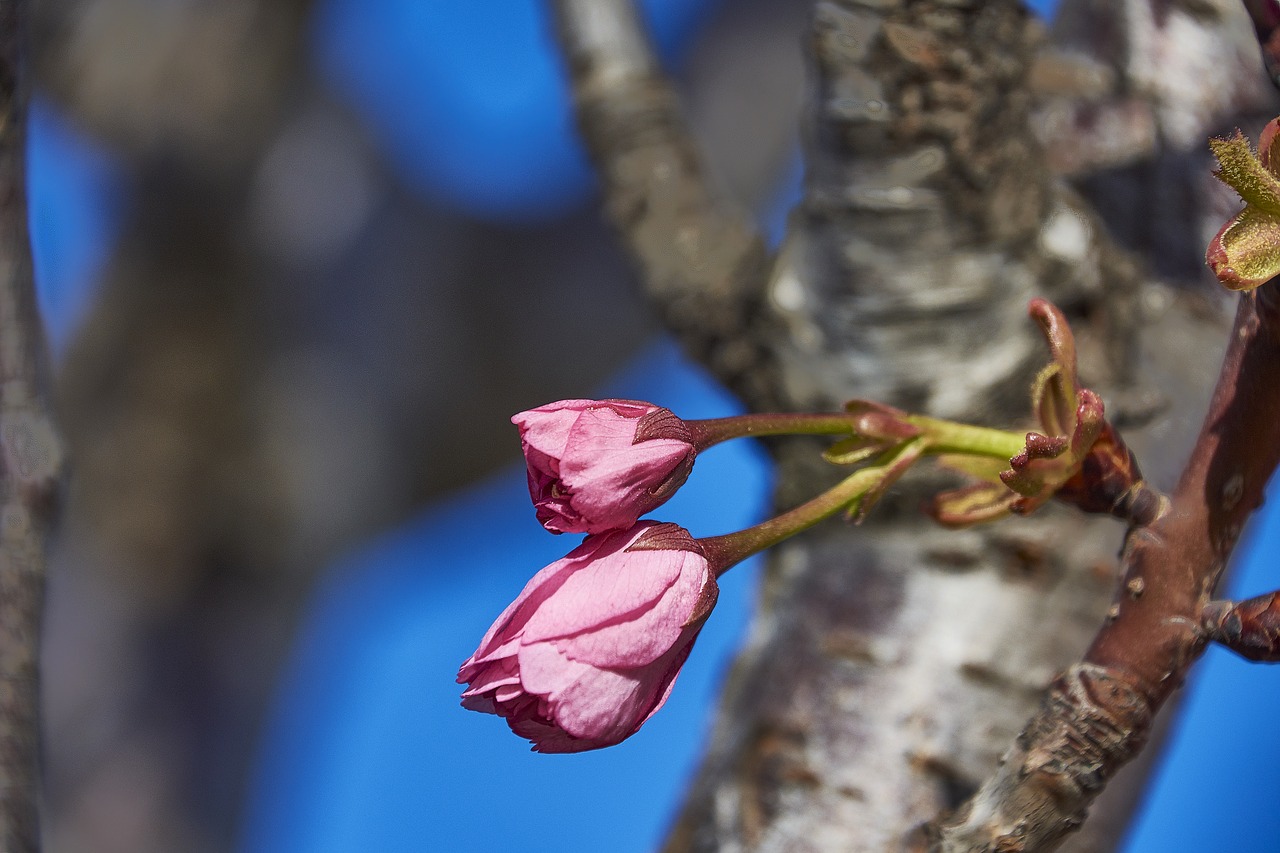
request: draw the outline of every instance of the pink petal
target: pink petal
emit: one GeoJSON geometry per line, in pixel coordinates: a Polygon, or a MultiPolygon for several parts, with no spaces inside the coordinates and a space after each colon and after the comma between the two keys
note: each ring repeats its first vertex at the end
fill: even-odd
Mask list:
{"type": "Polygon", "coordinates": [[[652,608],[681,577],[688,558],[702,559],[691,552],[671,550],[648,550],[628,552],[624,550],[643,530],[653,525],[645,523],[628,530],[590,536],[583,545],[596,544],[594,558],[564,579],[553,596],[546,598],[525,624],[523,638],[525,643],[570,636],[636,617],[641,613],[652,608]]]}
{"type": "Polygon", "coordinates": [[[675,652],[659,683],[665,682],[665,688],[641,723],[641,726],[660,709],[670,697],[679,674],[691,651],[698,632],[697,628],[689,628],[690,636],[688,641],[677,645],[675,652]]]}
{"type": "Polygon", "coordinates": [[[526,442],[522,442],[522,451],[526,461],[526,472],[529,491],[534,501],[544,500],[551,495],[552,488],[558,482],[560,465],[558,457],[546,454],[532,447],[526,442]]]}
{"type": "Polygon", "coordinates": [[[522,441],[526,445],[549,457],[560,458],[567,443],[572,428],[582,410],[578,404],[588,405],[592,402],[572,400],[558,403],[519,413],[511,418],[512,422],[518,427],[522,441]]]}
{"type": "Polygon", "coordinates": [[[515,734],[534,742],[533,751],[548,754],[564,754],[581,752],[609,745],[573,737],[562,729],[551,723],[531,718],[508,718],[508,725],[515,734]]]}
{"type": "Polygon", "coordinates": [[[592,543],[589,539],[565,557],[543,568],[533,576],[513,602],[500,614],[483,637],[476,651],[463,666],[486,660],[498,649],[515,638],[542,604],[556,592],[567,578],[593,558],[599,543],[592,543]]]}
{"type": "Polygon", "coordinates": [[[654,439],[633,445],[618,446],[594,445],[591,449],[565,457],[561,463],[561,479],[571,494],[571,505],[583,517],[598,520],[596,532],[607,528],[602,525],[627,526],[662,502],[654,493],[693,451],[691,445],[675,439],[654,439]]]}
{"type": "Polygon", "coordinates": [[[505,659],[510,660],[515,658],[519,644],[519,634],[495,646],[482,655],[479,649],[461,665],[457,678],[457,683],[464,683],[473,682],[479,673],[486,668],[493,666],[495,662],[505,659]]]}
{"type": "Polygon", "coordinates": [[[549,644],[540,643],[521,647],[520,662],[522,680],[527,690],[546,697],[556,724],[575,737],[615,743],[632,734],[648,711],[653,692],[640,676],[629,672],[617,672],[572,661],[549,644]]]}
{"type": "Polygon", "coordinates": [[[535,499],[535,514],[539,523],[550,532],[554,534],[571,533],[604,532],[600,530],[588,530],[592,525],[586,523],[572,506],[569,495],[562,497],[535,499]]]}
{"type": "Polygon", "coordinates": [[[657,601],[645,608],[615,621],[552,641],[557,648],[574,660],[608,668],[635,668],[651,664],[678,643],[699,602],[701,593],[711,574],[706,562],[701,556],[688,552],[674,552],[684,558],[680,576],[657,601]]]}
{"type": "Polygon", "coordinates": [[[464,694],[461,700],[461,704],[465,709],[481,713],[498,714],[498,709],[492,697],[486,696],[468,696],[464,694]]]}
{"type": "Polygon", "coordinates": [[[638,425],[638,417],[627,417],[608,407],[596,407],[578,413],[576,419],[568,433],[565,448],[574,455],[589,455],[599,449],[629,446],[633,443],[638,425]]]}
{"type": "Polygon", "coordinates": [[[493,698],[498,703],[504,703],[509,702],[523,694],[523,689],[518,683],[515,685],[506,685],[496,690],[493,698]]]}
{"type": "Polygon", "coordinates": [[[469,689],[462,696],[477,695],[500,686],[519,683],[519,673],[516,659],[514,655],[510,657],[505,657],[495,662],[484,664],[472,664],[471,673],[463,680],[470,684],[469,689]]]}
{"type": "Polygon", "coordinates": [[[612,398],[598,401],[592,406],[592,410],[606,408],[613,411],[618,416],[637,420],[661,407],[657,406],[650,402],[624,399],[617,399],[612,398]]]}

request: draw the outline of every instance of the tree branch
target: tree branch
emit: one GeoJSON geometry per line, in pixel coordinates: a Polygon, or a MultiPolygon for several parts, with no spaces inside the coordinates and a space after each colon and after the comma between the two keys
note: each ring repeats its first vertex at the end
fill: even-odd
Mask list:
{"type": "Polygon", "coordinates": [[[1249,660],[1270,663],[1280,662],[1280,592],[1272,592],[1240,602],[1222,601],[1210,602],[1201,613],[1201,625],[1207,640],[1217,643],[1249,660]]]}
{"type": "Polygon", "coordinates": [[[1243,0],[1243,4],[1248,12],[1258,40],[1263,61],[1269,78],[1275,86],[1280,87],[1280,7],[1272,0],[1243,0]]]}
{"type": "Polygon", "coordinates": [[[741,331],[757,323],[769,258],[761,239],[742,213],[715,195],[680,111],[677,95],[661,70],[630,0],[555,0],[553,5],[572,83],[579,126],[601,178],[608,212],[625,241],[664,320],[694,354],[731,387],[753,400],[769,393],[767,361],[763,350],[741,331]]]}
{"type": "MultiPolygon", "coordinates": [[[[1025,383],[1044,357],[1024,313],[1031,294],[1047,295],[1086,321],[1086,383],[1110,396],[1141,365],[1145,380],[1196,408],[1213,374],[1184,370],[1167,355],[1181,334],[1206,342],[1211,334],[1172,298],[1145,350],[1138,350],[1135,328],[1161,299],[1136,300],[1146,283],[1085,204],[1057,185],[1030,127],[1031,97],[1025,86],[1042,31],[1015,0],[817,0],[806,45],[812,91],[805,116],[806,192],[761,300],[753,284],[742,289],[751,304],[697,317],[686,333],[714,358],[718,346],[748,347],[768,369],[734,385],[752,407],[825,408],[857,395],[951,419],[1007,423],[1026,414],[1025,383]]],[[[727,686],[707,759],[665,849],[674,853],[726,849],[888,849],[937,811],[966,801],[1034,708],[1044,682],[1081,653],[1105,610],[1110,590],[1095,566],[1107,565],[1105,525],[1062,513],[959,534],[919,528],[920,483],[904,483],[858,531],[830,524],[773,550],[759,616],[727,686]]],[[[653,293],[698,293],[670,224],[648,245],[638,238],[658,176],[675,168],[645,151],[677,152],[669,117],[637,83],[654,69],[602,37],[578,37],[563,23],[568,10],[585,17],[593,7],[560,2],[562,34],[572,52],[579,111],[611,208],[653,293]]],[[[828,472],[784,447],[780,453],[782,504],[799,503],[828,472]]],[[[1161,449],[1146,472],[1162,487],[1177,474],[1162,458],[1189,444],[1196,424],[1161,414],[1161,449]]],[[[1116,824],[1084,849],[1098,849],[1118,832],[1116,824]]],[[[626,15],[625,8],[611,1],[598,14],[626,15]]]]}
{"type": "Polygon", "coordinates": [[[37,851],[40,843],[37,802],[39,790],[39,638],[44,586],[46,540],[54,516],[63,456],[45,393],[47,370],[43,335],[36,307],[27,215],[23,153],[27,96],[24,61],[27,4],[21,0],[0,0],[0,369],[0,442],[4,446],[0,464],[0,705],[0,843],[5,851],[37,851]]]}
{"type": "Polygon", "coordinates": [[[1266,285],[1240,301],[1234,332],[1203,428],[1166,512],[1149,526],[1131,529],[1122,555],[1122,585],[1107,620],[1081,662],[1056,679],[1041,707],[1005,755],[999,770],[968,802],[936,828],[933,849],[947,851],[1051,850],[1084,820],[1088,807],[1117,770],[1143,748],[1156,712],[1182,682],[1189,665],[1202,653],[1205,641],[1198,625],[1246,519],[1261,504],[1263,488],[1280,458],[1280,392],[1273,380],[1276,363],[1280,363],[1280,320],[1275,283],[1266,285]]]}

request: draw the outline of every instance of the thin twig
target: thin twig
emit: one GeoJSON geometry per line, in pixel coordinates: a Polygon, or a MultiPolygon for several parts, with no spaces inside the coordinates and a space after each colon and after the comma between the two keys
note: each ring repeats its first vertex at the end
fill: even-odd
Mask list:
{"type": "Polygon", "coordinates": [[[1143,748],[1156,712],[1182,682],[1188,667],[1202,653],[1205,641],[1198,625],[1247,517],[1261,504],[1263,488],[1280,458],[1280,389],[1272,379],[1280,357],[1280,313],[1276,309],[1276,284],[1268,284],[1241,300],[1232,338],[1202,431],[1166,511],[1147,527],[1131,529],[1122,557],[1123,576],[1117,600],[1084,658],[1056,680],[1039,710],[1008,750],[997,773],[952,816],[933,829],[933,849],[943,851],[1052,850],[1085,819],[1088,807],[1119,768],[1143,748]]]}
{"type": "Polygon", "coordinates": [[[36,309],[25,194],[23,152],[27,97],[23,61],[27,4],[21,0],[0,0],[0,159],[0,442],[3,446],[0,471],[0,757],[0,846],[12,853],[38,850],[39,731],[38,688],[39,634],[45,571],[45,544],[54,513],[63,456],[44,392],[46,369],[44,340],[36,309]]]}
{"type": "Polygon", "coordinates": [[[1249,660],[1267,663],[1280,662],[1280,593],[1275,591],[1243,601],[1213,601],[1201,613],[1201,625],[1207,640],[1214,642],[1249,660]]]}
{"type": "Polygon", "coordinates": [[[699,359],[710,366],[724,381],[751,397],[765,386],[762,352],[751,346],[727,346],[725,342],[748,340],[741,332],[751,323],[763,293],[769,259],[762,240],[742,213],[712,191],[670,81],[663,75],[631,0],[555,0],[553,5],[573,88],[578,124],[602,180],[607,208],[644,278],[646,288],[668,324],[699,359]]]}

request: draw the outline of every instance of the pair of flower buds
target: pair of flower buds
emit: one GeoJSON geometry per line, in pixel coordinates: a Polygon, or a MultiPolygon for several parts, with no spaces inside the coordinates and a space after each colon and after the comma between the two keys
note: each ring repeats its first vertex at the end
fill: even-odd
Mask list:
{"type": "MultiPolygon", "coordinates": [[[[632,734],[663,704],[717,596],[716,577],[738,560],[780,538],[767,521],[756,540],[724,547],[734,535],[698,540],[676,525],[638,520],[665,501],[687,478],[698,450],[734,434],[707,430],[707,422],[684,422],[666,409],[642,402],[568,400],[516,414],[538,518],[549,531],[589,534],[579,548],[537,573],[495,623],[459,672],[464,707],[503,716],[514,732],[533,741],[536,752],[574,752],[616,744],[632,734]]],[[[1018,435],[917,417],[862,400],[849,404],[844,419],[817,416],[803,432],[850,433],[824,455],[836,464],[856,464],[881,453],[878,464],[857,473],[780,526],[793,533],[843,507],[856,518],[916,459],[931,452],[944,466],[979,478],[976,484],[939,495],[929,511],[942,524],[963,525],[1031,511],[1052,498],[1142,524],[1163,510],[1165,500],[1146,487],[1132,454],[1105,418],[1100,397],[1077,383],[1074,340],[1061,312],[1043,299],[1032,300],[1029,312],[1042,328],[1052,359],[1032,386],[1032,408],[1043,431],[1018,435]]],[[[1217,276],[1231,289],[1251,290],[1280,272],[1280,117],[1267,125],[1256,153],[1242,134],[1210,143],[1221,167],[1215,174],[1239,193],[1247,206],[1213,238],[1206,259],[1217,276]]]]}
{"type": "Polygon", "coordinates": [[[1062,312],[1043,299],[1034,299],[1028,309],[1044,335],[1051,358],[1031,387],[1032,412],[1041,431],[1006,431],[913,415],[878,403],[854,399],[838,413],[762,413],[705,421],[683,421],[666,409],[636,401],[563,401],[516,415],[528,469],[529,489],[540,521],[549,531],[589,534],[581,546],[537,574],[498,619],[458,674],[465,707],[504,716],[513,730],[544,752],[572,752],[612,745],[633,734],[663,703],[717,597],[716,578],[732,565],[839,512],[857,520],[917,461],[927,456],[977,482],[935,496],[926,510],[943,525],[964,526],[1030,512],[1053,499],[1141,524],[1162,510],[1163,501],[1145,485],[1134,457],[1105,418],[1101,397],[1078,383],[1074,338],[1062,312]],[[678,525],[638,520],[670,497],[684,483],[700,450],[731,437],[817,433],[838,438],[822,455],[831,463],[855,469],[843,481],[802,505],[746,530],[697,540],[678,525]]]}
{"type": "Polygon", "coordinates": [[[668,410],[648,403],[622,400],[566,400],[521,413],[512,418],[519,429],[527,467],[529,488],[539,522],[552,533],[589,533],[580,546],[537,573],[488,630],[475,653],[460,666],[457,682],[470,684],[461,701],[465,708],[503,716],[514,733],[530,740],[538,752],[574,752],[614,745],[633,734],[667,699],[677,675],[717,598],[716,575],[722,570],[687,531],[673,524],[638,520],[665,501],[686,481],[699,449],[688,425],[668,410]]]}

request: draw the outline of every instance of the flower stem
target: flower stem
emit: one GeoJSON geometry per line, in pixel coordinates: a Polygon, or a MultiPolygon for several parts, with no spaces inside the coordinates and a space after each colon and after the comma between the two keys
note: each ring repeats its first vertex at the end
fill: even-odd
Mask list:
{"type": "MultiPolygon", "coordinates": [[[[856,416],[848,413],[759,413],[723,418],[685,421],[699,451],[732,438],[775,435],[857,435],[856,416]]],[[[1007,459],[1021,452],[1025,446],[1025,436],[1019,433],[908,414],[904,419],[928,436],[928,454],[961,453],[1007,459]]]]}
{"type": "Polygon", "coordinates": [[[699,451],[728,439],[755,436],[807,434],[852,434],[854,429],[852,416],[846,413],[759,413],[723,418],[685,421],[693,436],[693,442],[699,451]]]}
{"type": "Polygon", "coordinates": [[[883,468],[871,467],[857,471],[826,492],[791,510],[754,526],[732,533],[698,540],[718,576],[737,563],[790,537],[805,530],[845,509],[853,501],[871,489],[884,475],[883,468]]]}
{"type": "Polygon", "coordinates": [[[993,457],[1007,460],[1024,451],[1026,442],[1025,433],[1021,433],[971,425],[921,416],[911,415],[907,419],[910,423],[920,428],[923,434],[928,436],[928,446],[926,452],[932,454],[958,453],[993,457]]]}

